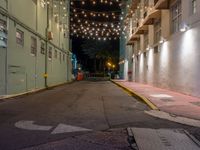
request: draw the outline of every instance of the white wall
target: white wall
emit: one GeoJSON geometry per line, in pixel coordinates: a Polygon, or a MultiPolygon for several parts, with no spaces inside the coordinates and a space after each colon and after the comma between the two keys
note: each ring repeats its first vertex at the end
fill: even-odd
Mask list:
{"type": "MultiPolygon", "coordinates": [[[[200,78],[199,80],[200,74],[200,8],[200,0],[197,0],[198,4],[197,9],[197,13],[192,16],[190,5],[191,1],[187,0],[182,0],[182,9],[183,22],[189,26],[189,30],[185,32],[179,32],[172,34],[170,32],[170,14],[169,10],[163,10],[161,16],[162,38],[163,36],[166,40],[163,44],[158,44],[159,52],[155,53],[153,46],[147,53],[147,57],[145,58],[143,53],[139,55],[137,61],[137,56],[134,57],[133,65],[132,69],[135,75],[134,81],[146,84],[168,89],[190,95],[200,97],[200,78]]],[[[150,46],[152,46],[153,32],[152,26],[149,26],[149,40],[150,46]]],[[[140,40],[142,45],[143,46],[143,36],[141,36],[140,40]]],[[[140,49],[144,51],[143,47],[140,49]]]]}

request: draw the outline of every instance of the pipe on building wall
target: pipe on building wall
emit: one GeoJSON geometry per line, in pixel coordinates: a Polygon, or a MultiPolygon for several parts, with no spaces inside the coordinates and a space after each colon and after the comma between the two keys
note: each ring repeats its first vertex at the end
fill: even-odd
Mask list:
{"type": "MultiPolygon", "coordinates": [[[[7,49],[8,45],[7,44],[6,50],[5,63],[5,93],[7,96],[8,92],[8,49],[7,51],[8,47],[7,49]]],[[[9,19],[10,18],[6,17],[6,21],[7,31],[8,29],[9,23],[9,19]]],[[[6,8],[8,11],[8,0],[6,0],[6,8]]]]}
{"type": "Polygon", "coordinates": [[[45,57],[45,72],[44,76],[45,80],[45,87],[48,88],[47,77],[48,79],[48,37],[49,23],[49,5],[47,5],[47,20],[46,35],[46,42],[45,57]]]}

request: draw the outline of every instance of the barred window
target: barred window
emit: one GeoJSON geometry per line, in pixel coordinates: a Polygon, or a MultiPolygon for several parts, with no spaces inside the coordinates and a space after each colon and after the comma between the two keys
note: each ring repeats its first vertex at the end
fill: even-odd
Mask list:
{"type": "Polygon", "coordinates": [[[52,59],[52,47],[49,47],[48,54],[49,59],[52,59]]]}
{"type": "Polygon", "coordinates": [[[182,17],[182,12],[181,8],[182,10],[181,5],[181,0],[178,0],[176,3],[171,6],[171,14],[172,28],[172,33],[178,32],[181,27],[182,17]]]}
{"type": "Polygon", "coordinates": [[[154,42],[155,44],[159,42],[161,39],[161,20],[159,19],[157,20],[155,20],[154,27],[154,42]]]}
{"type": "Polygon", "coordinates": [[[63,54],[63,61],[65,61],[65,54],[63,54]]]}
{"type": "Polygon", "coordinates": [[[41,54],[45,54],[45,43],[43,42],[41,42],[41,54]]]}
{"type": "Polygon", "coordinates": [[[0,19],[0,49],[1,47],[6,48],[7,46],[7,34],[6,25],[6,21],[0,19]]]}
{"type": "Polygon", "coordinates": [[[148,48],[149,40],[148,36],[148,32],[147,31],[144,35],[144,49],[148,48]]]}
{"type": "Polygon", "coordinates": [[[24,32],[18,29],[16,31],[16,43],[22,46],[24,45],[24,32]]]}
{"type": "Polygon", "coordinates": [[[61,64],[62,59],[62,55],[60,51],[59,56],[60,62],[61,64]]]}
{"type": "Polygon", "coordinates": [[[35,37],[31,37],[31,55],[32,53],[35,57],[37,53],[37,39],[35,37]]]}
{"type": "Polygon", "coordinates": [[[57,50],[55,50],[54,54],[54,58],[57,59],[58,55],[57,50]]]}
{"type": "Polygon", "coordinates": [[[192,0],[192,14],[196,14],[197,10],[197,1],[196,0],[192,0]]]}

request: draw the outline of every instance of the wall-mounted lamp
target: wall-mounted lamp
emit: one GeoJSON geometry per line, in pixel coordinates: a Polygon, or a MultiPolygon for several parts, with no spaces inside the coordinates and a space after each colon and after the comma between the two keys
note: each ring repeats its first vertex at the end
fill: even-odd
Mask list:
{"type": "Polygon", "coordinates": [[[164,38],[162,36],[159,42],[161,44],[165,42],[167,40],[164,38]]]}
{"type": "Polygon", "coordinates": [[[184,32],[188,30],[189,30],[189,25],[183,22],[180,27],[180,32],[184,32]]]}

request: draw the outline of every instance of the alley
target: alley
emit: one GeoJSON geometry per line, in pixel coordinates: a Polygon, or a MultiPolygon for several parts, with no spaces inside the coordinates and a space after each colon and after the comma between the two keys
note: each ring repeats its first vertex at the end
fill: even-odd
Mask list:
{"type": "Polygon", "coordinates": [[[62,149],[81,149],[85,146],[89,149],[129,149],[129,145],[127,141],[127,134],[125,129],[129,127],[156,128],[183,128],[188,130],[197,137],[199,136],[197,132],[199,129],[182,125],[151,117],[144,113],[144,110],[150,110],[146,105],[130,96],[124,91],[109,81],[95,82],[81,81],[83,82],[77,82],[54,88],[37,93],[1,101],[0,106],[0,149],[4,150],[25,149],[44,144],[58,145],[62,147],[61,143],[65,143],[62,149]]]}

